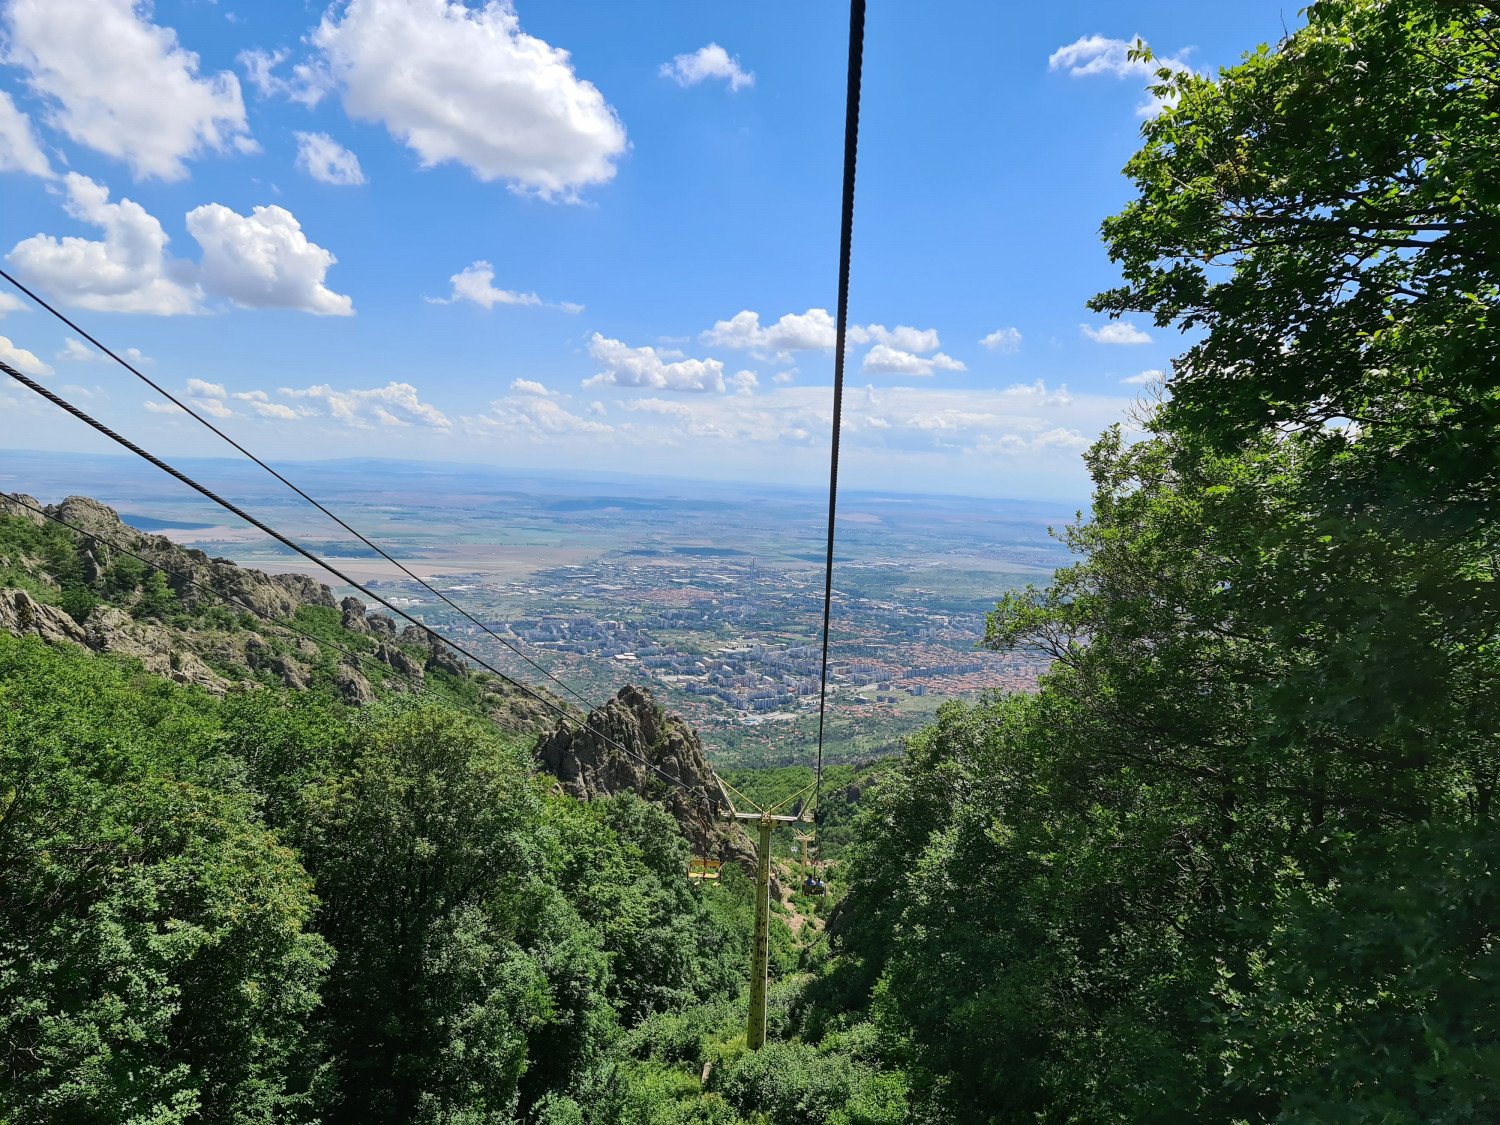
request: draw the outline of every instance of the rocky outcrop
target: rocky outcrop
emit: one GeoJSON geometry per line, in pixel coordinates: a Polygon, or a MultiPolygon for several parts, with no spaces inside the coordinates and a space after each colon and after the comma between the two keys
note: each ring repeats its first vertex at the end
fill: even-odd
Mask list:
{"type": "Polygon", "coordinates": [[[118,608],[103,606],[94,609],[87,622],[92,638],[90,646],[97,651],[122,654],[137,659],[148,671],[183,684],[193,684],[220,696],[229,690],[230,682],[215,672],[196,654],[183,648],[176,632],[160,626],[134,619],[118,608]]]}
{"type": "Polygon", "coordinates": [[[700,737],[681,718],[662,709],[647,690],[628,685],[603,706],[588,713],[587,728],[580,729],[576,723],[561,722],[540,741],[536,752],[539,766],[558,780],[565,792],[586,801],[629,790],[664,806],[674,817],[697,854],[732,860],[754,870],[754,850],[738,826],[720,819],[729,803],[705,754],[700,737]]]}
{"type": "Polygon", "coordinates": [[[439,672],[458,677],[467,676],[468,666],[457,654],[445,646],[434,642],[428,654],[425,666],[426,672],[439,672]]]}
{"type": "Polygon", "coordinates": [[[377,659],[399,673],[419,683],[423,682],[425,675],[424,666],[397,646],[382,642],[374,653],[377,659]]]}
{"type": "Polygon", "coordinates": [[[366,605],[358,599],[351,596],[345,598],[338,604],[342,612],[341,624],[344,629],[350,632],[361,634],[367,634],[371,631],[370,626],[366,618],[366,605]]]}
{"type": "Polygon", "coordinates": [[[375,693],[369,681],[354,667],[347,663],[341,663],[335,671],[334,678],[336,686],[345,701],[356,706],[367,705],[375,700],[375,693]]]}
{"type": "Polygon", "coordinates": [[[0,629],[19,635],[34,635],[49,643],[69,643],[90,647],[92,638],[88,629],[74,621],[72,617],[58,608],[37,602],[28,592],[17,589],[0,589],[0,629]]]}
{"type": "Polygon", "coordinates": [[[35,498],[27,494],[17,493],[13,500],[9,494],[0,493],[0,515],[8,516],[21,519],[40,527],[45,525],[47,519],[37,509],[43,507],[35,498]]]}

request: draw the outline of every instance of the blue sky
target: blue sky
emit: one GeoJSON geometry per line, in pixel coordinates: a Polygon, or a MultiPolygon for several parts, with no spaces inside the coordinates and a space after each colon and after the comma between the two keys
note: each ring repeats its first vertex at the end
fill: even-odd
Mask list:
{"type": "MultiPolygon", "coordinates": [[[[847,7],[831,0],[762,4],[353,0],[336,4],[231,0],[0,0],[0,253],[11,270],[117,349],[136,349],[150,376],[187,395],[253,449],[282,459],[374,455],[560,469],[606,469],[817,486],[826,475],[847,7]]],[[[1176,64],[1209,71],[1280,35],[1290,10],[1271,3],[870,3],[850,312],[859,343],[849,355],[844,484],[1028,498],[1086,497],[1080,450],[1138,396],[1145,373],[1166,368],[1181,338],[1143,322],[1110,328],[1082,305],[1115,277],[1096,230],[1129,196],[1120,169],[1134,150],[1149,98],[1122,45],[1139,34],[1176,64]]],[[[88,356],[43,314],[0,298],[0,352],[155,450],[178,455],[222,452],[192,420],[168,412],[125,372],[88,356]]],[[[100,450],[93,435],[20,389],[0,388],[0,447],[100,450]]]]}

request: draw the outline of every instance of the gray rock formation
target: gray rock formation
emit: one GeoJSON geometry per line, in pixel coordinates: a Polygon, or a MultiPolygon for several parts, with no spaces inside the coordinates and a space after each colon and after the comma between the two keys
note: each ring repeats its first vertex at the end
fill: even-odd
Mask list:
{"type": "Polygon", "coordinates": [[[564,791],[585,801],[629,790],[664,806],[674,817],[697,854],[730,860],[754,870],[754,850],[738,826],[721,819],[729,804],[707,759],[699,735],[678,716],[664,712],[648,691],[628,685],[604,705],[588,714],[588,730],[562,721],[539,742],[536,754],[541,768],[558,779],[564,791]],[[625,754],[601,734],[626,748],[625,754]]]}
{"type": "Polygon", "coordinates": [[[92,638],[88,629],[75,622],[71,616],[55,607],[39,603],[24,591],[16,589],[0,590],[0,628],[17,635],[35,635],[50,643],[70,643],[89,647],[92,638]]]}
{"type": "Polygon", "coordinates": [[[92,612],[87,623],[92,636],[91,647],[98,651],[116,653],[136,658],[148,671],[183,684],[195,684],[215,694],[223,695],[230,687],[230,682],[207,666],[198,655],[183,648],[177,633],[162,626],[136,620],[118,608],[101,605],[92,612]]]}
{"type": "Polygon", "coordinates": [[[343,599],[339,604],[342,613],[341,624],[345,630],[356,633],[367,634],[371,631],[369,623],[366,617],[366,605],[358,599],[351,596],[343,599]]]}

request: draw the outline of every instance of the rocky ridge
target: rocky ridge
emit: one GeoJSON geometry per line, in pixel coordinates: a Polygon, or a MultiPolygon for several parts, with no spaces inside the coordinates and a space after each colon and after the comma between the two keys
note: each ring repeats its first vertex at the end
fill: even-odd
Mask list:
{"type": "Polygon", "coordinates": [[[307,690],[321,679],[353,705],[368,705],[386,691],[419,691],[433,675],[478,686],[480,710],[499,726],[517,733],[539,732],[536,762],[575,798],[590,800],[630,790],[670,811],[696,852],[754,868],[754,850],[742,829],[720,817],[730,804],[696,732],[677,716],[666,713],[646,690],[628,686],[588,716],[589,731],[558,717],[558,707],[576,716],[577,709],[540,690],[544,703],[500,678],[474,669],[426,630],[369,610],[357,597],[335,598],[330,588],[303,575],[263,573],[127,526],[110,507],[86,497],[72,497],[49,507],[23,495],[21,504],[0,494],[0,516],[21,519],[40,529],[51,526],[38,507],[95,537],[73,536],[83,582],[102,589],[113,562],[124,555],[103,544],[112,544],[163,569],[181,614],[164,621],[137,614],[134,594],[99,602],[79,621],[45,595],[62,589],[45,558],[0,558],[25,573],[44,593],[0,585],[0,631],[135,658],[151,673],[216,694],[259,688],[269,679],[290,690],[307,690]],[[329,611],[328,624],[337,640],[320,643],[290,627],[305,606],[329,611]],[[201,621],[195,615],[219,607],[228,607],[235,623],[201,621]],[[360,651],[364,661],[345,655],[339,649],[360,651]],[[627,748],[624,754],[595,730],[627,748]]]}
{"type": "Polygon", "coordinates": [[[16,587],[0,587],[0,630],[137,658],[149,672],[217,694],[258,686],[268,675],[291,690],[305,690],[323,675],[350,704],[369,704],[384,691],[419,691],[433,672],[478,684],[483,711],[499,725],[511,731],[539,730],[556,714],[555,709],[488,673],[476,672],[425,629],[399,624],[385,613],[371,614],[358,598],[336,599],[329,587],[301,574],[266,574],[124,525],[114,510],[91,498],[74,496],[50,507],[22,494],[14,500],[0,494],[0,516],[23,520],[40,529],[51,525],[39,508],[88,534],[73,536],[81,581],[97,589],[117,559],[131,553],[164,571],[180,614],[171,623],[138,615],[133,594],[98,604],[79,621],[44,596],[62,587],[45,558],[0,558],[24,572],[43,592],[42,596],[16,587]],[[338,612],[341,636],[319,643],[292,628],[293,619],[306,607],[338,612]],[[182,624],[209,609],[228,609],[235,624],[182,624]],[[365,660],[346,654],[345,649],[363,653],[365,660]]]}

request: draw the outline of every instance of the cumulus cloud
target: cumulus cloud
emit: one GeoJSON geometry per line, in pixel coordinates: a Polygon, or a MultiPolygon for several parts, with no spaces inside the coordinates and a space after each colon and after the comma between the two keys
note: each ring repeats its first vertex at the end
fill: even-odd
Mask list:
{"type": "Polygon", "coordinates": [[[45,178],[53,178],[55,174],[32,129],[30,118],[16,106],[8,93],[0,89],[0,172],[13,171],[45,178]]]}
{"type": "Polygon", "coordinates": [[[227,391],[222,385],[208,382],[197,378],[189,378],[185,384],[186,393],[193,396],[223,399],[228,397],[227,391]]]}
{"type": "Polygon", "coordinates": [[[836,326],[833,318],[826,309],[814,308],[802,314],[786,314],[773,324],[762,327],[757,311],[743,310],[727,320],[717,321],[713,327],[701,334],[700,339],[704,344],[738,349],[783,352],[832,348],[836,342],[836,326]]]}
{"type": "Polygon", "coordinates": [[[8,293],[0,293],[0,319],[11,313],[28,311],[28,306],[20,299],[8,293]]]}
{"type": "Polygon", "coordinates": [[[893,329],[888,329],[878,323],[862,327],[852,327],[849,336],[854,343],[874,342],[905,351],[919,353],[933,351],[940,346],[940,337],[935,329],[919,329],[909,326],[898,326],[893,329]]]}
{"type": "MultiPolygon", "coordinates": [[[[447,298],[428,298],[434,303],[454,303],[460,301],[467,301],[487,309],[497,304],[525,306],[535,306],[543,303],[540,297],[532,292],[521,292],[494,287],[495,270],[489,261],[478,260],[450,278],[452,287],[451,296],[447,298]]],[[[581,311],[581,306],[572,306],[573,311],[581,311]]]]}
{"type": "Polygon", "coordinates": [[[965,364],[939,351],[929,357],[923,357],[882,343],[876,345],[865,355],[862,366],[863,371],[874,374],[893,374],[920,377],[930,377],[940,370],[958,372],[967,370],[965,364]]]}
{"type": "Polygon", "coordinates": [[[221,399],[213,398],[193,397],[190,401],[202,412],[221,419],[232,417],[233,413],[221,399]]]}
{"type": "Polygon", "coordinates": [[[1151,336],[1128,321],[1112,320],[1099,327],[1094,327],[1086,324],[1080,325],[1082,334],[1097,343],[1111,345],[1136,345],[1150,343],[1151,336]]]}
{"type": "Polygon", "coordinates": [[[34,376],[45,376],[53,373],[53,369],[33,353],[12,343],[7,337],[0,336],[0,359],[9,364],[24,374],[34,376]]]}
{"type": "Polygon", "coordinates": [[[278,392],[281,396],[305,403],[311,413],[321,413],[335,421],[353,428],[371,428],[373,424],[396,427],[416,425],[443,430],[451,428],[451,421],[436,407],[421,401],[415,386],[393,381],[381,388],[337,390],[326,384],[299,389],[281,388],[278,392]]]}
{"type": "Polygon", "coordinates": [[[207,204],[187,213],[185,225],[203,249],[198,278],[205,289],[247,308],[293,308],[319,315],[347,316],[353,313],[352,298],[329,290],[323,283],[328,269],[337,261],[333,254],[308,240],[293,214],[278,206],[254,207],[250,216],[243,216],[220,204],[207,204]]]}
{"type": "Polygon", "coordinates": [[[1120,380],[1123,385],[1141,386],[1159,382],[1164,382],[1166,377],[1165,372],[1158,369],[1149,369],[1120,380]]]}
{"type": "Polygon", "coordinates": [[[510,389],[513,394],[530,395],[540,397],[555,397],[555,393],[538,381],[517,378],[511,382],[510,389]]]}
{"type": "Polygon", "coordinates": [[[146,410],[151,413],[170,415],[184,414],[186,412],[174,403],[157,401],[146,401],[142,404],[146,410]]]}
{"type": "Polygon", "coordinates": [[[505,181],[517,190],[549,198],[573,199],[580,188],[610,180],[626,147],[625,130],[597,87],[576,75],[568,53],[522,31],[518,15],[508,0],[492,0],[472,9],[457,0],[352,0],[327,14],[310,38],[341,85],[344,110],[355,120],[379,122],[416,153],[425,167],[456,161],[484,182],[505,181]]]}
{"type": "MultiPolygon", "coordinates": [[[[1147,84],[1156,83],[1158,71],[1164,68],[1176,72],[1187,72],[1192,70],[1180,54],[1174,57],[1153,57],[1150,61],[1130,58],[1131,48],[1138,44],[1145,45],[1136,35],[1128,40],[1089,35],[1059,48],[1049,56],[1048,65],[1051,71],[1066,71],[1071,77],[1093,77],[1100,76],[1134,80],[1147,84]]],[[[1137,109],[1142,116],[1155,114],[1165,104],[1153,95],[1137,109]]]]}
{"type": "Polygon", "coordinates": [[[48,120],[73,140],[128,164],[138,179],[180,180],[187,176],[185,161],[208,151],[254,151],[238,80],[229,72],[200,76],[198,55],[179,46],[175,31],[149,22],[149,5],[130,0],[12,0],[6,10],[7,40],[6,61],[23,69],[29,87],[49,103],[48,120]]]}
{"type": "Polygon", "coordinates": [[[1022,341],[1022,335],[1019,330],[1013,327],[1002,327],[988,334],[979,340],[979,344],[990,350],[1008,354],[1018,351],[1022,341]]]}
{"type": "Polygon", "coordinates": [[[234,393],[231,398],[243,402],[259,416],[284,420],[294,420],[305,415],[288,405],[271,401],[267,392],[259,390],[234,393]]]}
{"type": "Polygon", "coordinates": [[[724,364],[718,359],[679,359],[669,362],[665,356],[681,353],[665,353],[649,346],[632,348],[618,340],[605,337],[596,332],[592,337],[588,353],[605,368],[582,384],[586,387],[608,385],[689,392],[725,392],[724,364]]]}
{"type": "Polygon", "coordinates": [[[295,132],[298,145],[296,165],[317,181],[338,186],[354,186],[364,184],[366,180],[356,155],[324,133],[295,132]]]}
{"type": "Polygon", "coordinates": [[[679,86],[686,87],[697,85],[709,79],[724,80],[732,92],[754,85],[754,73],[743,70],[737,57],[731,57],[724,48],[712,42],[694,52],[676,55],[672,61],[661,66],[659,72],[661,76],[675,81],[679,86]]]}
{"type": "Polygon", "coordinates": [[[199,304],[196,287],[183,281],[192,268],[168,259],[165,252],[168,239],[159,222],[132,199],[109,203],[109,189],[75,172],[64,177],[64,209],[76,220],[102,229],[104,236],[99,242],[71,236],[58,239],[40,233],[17,244],[6,258],[17,270],[49,290],[66,304],[93,310],[168,315],[196,312],[199,304]]]}
{"type": "MultiPolygon", "coordinates": [[[[701,342],[711,345],[767,353],[784,353],[834,348],[837,342],[835,319],[825,308],[812,308],[801,314],[786,314],[772,324],[762,325],[759,314],[751,310],[743,310],[728,320],[721,320],[700,335],[701,342]]],[[[932,351],[941,346],[937,330],[902,326],[889,329],[879,324],[864,325],[850,325],[848,332],[849,343],[859,345],[874,342],[905,351],[918,353],[932,351]]]]}

